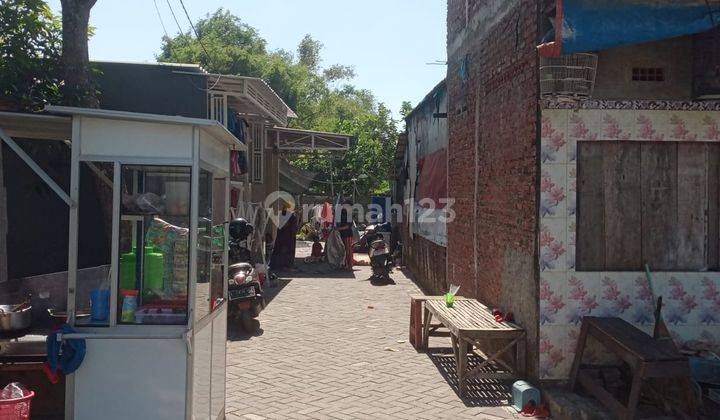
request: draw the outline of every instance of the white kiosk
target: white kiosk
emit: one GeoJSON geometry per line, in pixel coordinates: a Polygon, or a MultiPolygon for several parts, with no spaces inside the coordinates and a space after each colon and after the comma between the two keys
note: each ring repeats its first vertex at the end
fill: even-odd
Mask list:
{"type": "Polygon", "coordinates": [[[221,124],[211,120],[79,108],[48,106],[46,112],[72,117],[68,292],[68,323],[78,332],[64,335],[62,339],[85,339],[87,348],[85,359],[77,371],[67,377],[65,417],[69,419],[224,419],[225,401],[227,290],[227,222],[229,218],[229,150],[244,150],[245,146],[221,124]],[[92,286],[83,285],[77,275],[79,231],[84,218],[80,211],[80,164],[91,166],[112,189],[111,263],[107,279],[96,279],[92,286]],[[93,305],[93,316],[87,316],[88,301],[93,305]]]}

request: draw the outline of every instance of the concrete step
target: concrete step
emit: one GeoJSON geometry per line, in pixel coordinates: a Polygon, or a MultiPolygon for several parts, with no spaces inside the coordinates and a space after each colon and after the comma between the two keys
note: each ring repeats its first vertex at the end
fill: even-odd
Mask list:
{"type": "MultiPolygon", "coordinates": [[[[601,403],[593,398],[580,395],[561,388],[549,388],[542,391],[543,400],[547,405],[549,409],[553,420],[613,420],[617,418],[601,403]]],[[[638,407],[638,414],[637,418],[644,420],[672,420],[676,417],[667,417],[658,414],[658,410],[652,407],[644,406],[638,407]]]]}

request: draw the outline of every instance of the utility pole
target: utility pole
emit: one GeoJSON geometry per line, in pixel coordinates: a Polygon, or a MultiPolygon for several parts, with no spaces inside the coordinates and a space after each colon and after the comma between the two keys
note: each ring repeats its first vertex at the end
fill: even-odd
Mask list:
{"type": "Polygon", "coordinates": [[[357,202],[356,201],[356,193],[360,193],[359,192],[357,188],[357,181],[361,179],[367,179],[369,175],[364,174],[360,174],[357,178],[353,178],[351,179],[353,186],[353,190],[352,194],[353,198],[353,203],[357,202]]]}

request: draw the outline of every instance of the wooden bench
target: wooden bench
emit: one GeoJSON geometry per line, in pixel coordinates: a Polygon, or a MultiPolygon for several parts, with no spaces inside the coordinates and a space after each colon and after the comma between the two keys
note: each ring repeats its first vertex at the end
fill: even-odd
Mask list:
{"type": "Polygon", "coordinates": [[[578,382],[588,392],[592,394],[615,413],[621,419],[632,419],[635,415],[643,380],[649,378],[681,378],[690,376],[688,359],[677,351],[671,341],[651,337],[620,318],[583,317],[576,353],[571,370],[570,382],[571,390],[574,390],[578,382]],[[581,364],[588,337],[593,337],[602,343],[606,348],[628,364],[632,372],[632,382],[627,403],[625,406],[599,384],[581,364]]]}
{"type": "Polygon", "coordinates": [[[422,348],[427,350],[429,336],[450,336],[456,364],[460,395],[465,395],[468,379],[475,378],[500,379],[515,379],[525,375],[525,331],[511,322],[497,322],[488,308],[475,300],[462,298],[456,299],[452,308],[447,307],[442,297],[427,297],[424,301],[424,310],[422,340],[422,348]],[[485,360],[471,369],[468,366],[468,353],[481,357],[485,360]],[[487,355],[481,348],[489,342],[497,342],[499,350],[487,355]],[[513,350],[512,356],[513,364],[500,357],[513,350]],[[487,371],[489,367],[504,368],[504,371],[487,371]],[[438,324],[432,324],[433,317],[437,319],[438,324]],[[448,331],[439,331],[444,328],[448,331]]]}
{"type": "MultiPolygon", "coordinates": [[[[413,345],[416,350],[421,351],[426,350],[426,341],[423,336],[423,329],[424,321],[423,314],[424,302],[428,300],[444,300],[444,296],[436,296],[416,294],[410,296],[411,302],[409,340],[410,344],[413,345]]],[[[434,333],[442,324],[436,324],[430,328],[434,333]]],[[[441,335],[450,336],[449,332],[439,332],[435,335],[441,335]]],[[[466,300],[467,298],[459,296],[456,296],[455,300],[466,300]]]]}

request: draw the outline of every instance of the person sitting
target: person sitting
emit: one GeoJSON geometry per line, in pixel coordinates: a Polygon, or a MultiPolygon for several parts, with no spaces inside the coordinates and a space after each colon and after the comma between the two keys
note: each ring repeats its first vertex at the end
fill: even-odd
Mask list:
{"type": "Polygon", "coordinates": [[[321,258],[323,253],[323,248],[321,243],[320,242],[318,235],[313,235],[313,243],[312,247],[311,256],[317,258],[321,258]]]}
{"type": "Polygon", "coordinates": [[[321,262],[324,260],[325,256],[323,252],[323,248],[318,235],[314,234],[311,238],[313,242],[312,248],[311,255],[305,259],[305,263],[312,263],[321,262]]]}

